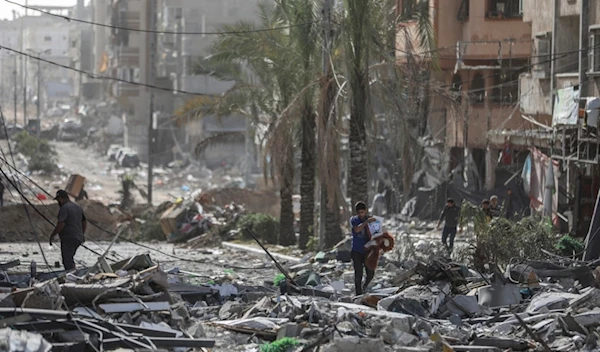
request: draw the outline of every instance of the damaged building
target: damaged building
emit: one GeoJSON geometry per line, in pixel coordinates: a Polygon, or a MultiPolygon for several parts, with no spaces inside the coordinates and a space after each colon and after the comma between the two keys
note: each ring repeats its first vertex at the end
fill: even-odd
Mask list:
{"type": "MultiPolygon", "coordinates": [[[[564,230],[583,237],[589,227],[599,186],[598,171],[597,105],[600,52],[597,48],[600,37],[600,5],[587,0],[569,1],[494,1],[451,0],[430,2],[430,12],[438,46],[435,57],[441,70],[434,74],[438,84],[431,91],[428,117],[429,135],[444,145],[442,176],[436,192],[430,192],[427,198],[437,206],[448,196],[475,202],[495,194],[503,201],[510,188],[518,212],[523,215],[532,211],[540,214],[551,213],[554,224],[564,230]],[[546,188],[552,188],[552,195],[546,194],[546,188]],[[544,201],[545,196],[551,197],[552,201],[544,201]]],[[[398,31],[397,58],[400,64],[407,62],[411,56],[427,57],[427,53],[420,51],[410,26],[407,30],[398,31]]]]}

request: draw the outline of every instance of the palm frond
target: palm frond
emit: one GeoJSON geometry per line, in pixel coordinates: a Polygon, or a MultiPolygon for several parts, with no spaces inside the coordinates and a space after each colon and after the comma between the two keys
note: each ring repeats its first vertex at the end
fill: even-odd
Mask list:
{"type": "Polygon", "coordinates": [[[222,133],[217,133],[204,139],[196,145],[195,149],[195,153],[198,158],[209,148],[217,147],[227,143],[236,142],[243,142],[246,136],[244,132],[224,132],[222,133]]]}

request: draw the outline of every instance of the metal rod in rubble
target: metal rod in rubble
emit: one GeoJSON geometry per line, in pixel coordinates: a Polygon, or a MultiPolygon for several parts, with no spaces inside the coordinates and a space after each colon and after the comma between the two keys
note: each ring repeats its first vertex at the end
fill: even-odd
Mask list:
{"type": "Polygon", "coordinates": [[[275,264],[278,269],[286,278],[289,282],[295,286],[300,287],[296,283],[291,277],[288,273],[277,261],[270,253],[267,249],[260,241],[256,235],[247,227],[244,228],[251,236],[265,252],[275,264]]]}

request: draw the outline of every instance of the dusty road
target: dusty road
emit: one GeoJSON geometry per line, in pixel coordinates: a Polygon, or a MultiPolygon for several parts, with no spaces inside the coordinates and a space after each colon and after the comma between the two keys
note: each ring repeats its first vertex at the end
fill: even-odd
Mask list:
{"type": "MultiPolygon", "coordinates": [[[[120,201],[120,195],[121,183],[120,176],[126,173],[134,176],[135,181],[141,188],[146,189],[147,181],[147,169],[141,168],[136,170],[119,168],[104,155],[99,154],[92,149],[82,149],[72,142],[51,142],[58,154],[57,163],[63,175],[45,175],[35,174],[28,176],[52,194],[57,190],[65,187],[70,174],[79,174],[86,177],[86,189],[90,198],[107,204],[120,201]]],[[[180,196],[180,194],[168,195],[174,193],[155,187],[153,199],[153,204],[159,204],[167,200],[173,200],[173,196],[180,196]]],[[[0,140],[0,147],[6,154],[9,150],[6,140],[0,140]]],[[[134,195],[139,203],[145,202],[138,193],[134,191],[134,195]]],[[[5,195],[5,199],[10,202],[10,195],[5,195]]],[[[28,170],[19,170],[23,173],[28,170]]],[[[27,194],[33,198],[33,194],[27,194]]]]}

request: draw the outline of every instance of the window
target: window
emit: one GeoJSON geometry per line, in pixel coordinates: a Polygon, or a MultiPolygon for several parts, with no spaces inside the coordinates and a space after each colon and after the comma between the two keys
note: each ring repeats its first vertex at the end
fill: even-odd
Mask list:
{"type": "Polygon", "coordinates": [[[481,73],[477,72],[471,82],[470,92],[471,90],[473,97],[472,103],[475,104],[480,104],[484,103],[485,93],[485,81],[481,73]]]}
{"type": "Polygon", "coordinates": [[[468,0],[462,0],[461,3],[457,17],[458,20],[460,21],[464,21],[468,20],[469,16],[470,1],[468,0]]]}
{"type": "Polygon", "coordinates": [[[550,73],[552,58],[552,40],[551,35],[548,31],[547,33],[536,35],[535,41],[536,45],[535,62],[536,61],[535,70],[548,74],[550,73]]]}
{"type": "Polygon", "coordinates": [[[588,52],[589,58],[589,72],[600,73],[600,28],[596,29],[590,29],[588,52]]]}
{"type": "Polygon", "coordinates": [[[50,42],[52,41],[52,37],[50,36],[44,36],[44,41],[46,42],[50,42]]]}
{"type": "Polygon", "coordinates": [[[519,76],[522,70],[517,70],[511,71],[507,70],[503,70],[494,75],[494,80],[493,87],[491,96],[489,98],[490,101],[496,103],[513,103],[519,101],[519,88],[518,84],[519,80],[519,76]]]}
{"type": "Polygon", "coordinates": [[[496,18],[500,19],[505,18],[518,18],[522,17],[522,6],[523,8],[522,0],[488,0],[486,18],[496,18]]]}

